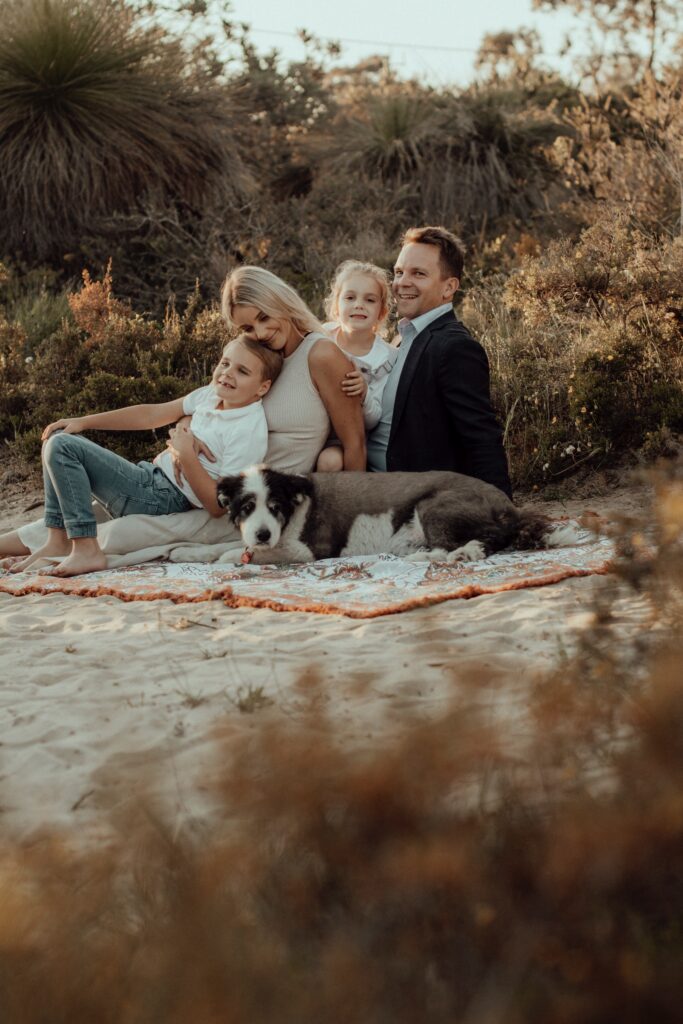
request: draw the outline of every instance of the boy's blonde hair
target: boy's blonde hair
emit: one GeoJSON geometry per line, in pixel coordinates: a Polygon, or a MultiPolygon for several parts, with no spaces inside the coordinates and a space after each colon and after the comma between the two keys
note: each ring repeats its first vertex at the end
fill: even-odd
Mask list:
{"type": "Polygon", "coordinates": [[[265,345],[259,343],[244,334],[239,334],[224,346],[223,353],[233,341],[239,342],[259,359],[262,365],[262,381],[270,381],[273,385],[281,373],[284,361],[283,352],[272,350],[265,345]]]}
{"type": "Polygon", "coordinates": [[[362,274],[371,277],[379,285],[382,308],[382,313],[380,317],[380,322],[385,319],[389,311],[390,291],[389,275],[385,270],[371,263],[355,260],[346,260],[338,266],[328,295],[325,300],[325,310],[328,318],[334,319],[338,311],[338,303],[345,279],[352,274],[362,274]]]}
{"type": "Polygon", "coordinates": [[[266,315],[291,322],[296,329],[302,336],[314,331],[322,332],[322,325],[293,288],[274,274],[264,268],[246,265],[233,270],[225,279],[221,292],[221,310],[229,328],[233,328],[232,312],[235,306],[242,305],[253,306],[266,315]]]}

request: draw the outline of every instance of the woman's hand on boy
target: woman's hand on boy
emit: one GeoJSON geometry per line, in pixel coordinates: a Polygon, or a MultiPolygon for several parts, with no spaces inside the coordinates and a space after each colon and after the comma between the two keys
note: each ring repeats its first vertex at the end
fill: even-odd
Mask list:
{"type": "Polygon", "coordinates": [[[194,445],[195,439],[188,427],[180,424],[177,424],[169,430],[169,440],[168,445],[177,455],[181,460],[194,453],[194,445]]]}
{"type": "Polygon", "coordinates": [[[359,397],[364,401],[368,388],[367,382],[360,371],[357,369],[352,371],[347,372],[341,383],[342,388],[346,395],[350,397],[359,397]]]}
{"type": "Polygon", "coordinates": [[[41,441],[45,441],[55,432],[60,430],[66,433],[80,433],[84,428],[83,422],[82,418],[71,418],[67,419],[61,419],[50,424],[45,428],[41,436],[41,441]]]}
{"type": "Polygon", "coordinates": [[[216,462],[216,457],[207,445],[194,436],[189,429],[191,417],[187,416],[182,419],[173,427],[169,431],[169,440],[166,445],[171,452],[175,481],[181,487],[184,479],[180,460],[181,454],[173,441],[175,432],[180,427],[185,429],[192,439],[194,452],[198,456],[203,455],[209,462],[216,462]]]}

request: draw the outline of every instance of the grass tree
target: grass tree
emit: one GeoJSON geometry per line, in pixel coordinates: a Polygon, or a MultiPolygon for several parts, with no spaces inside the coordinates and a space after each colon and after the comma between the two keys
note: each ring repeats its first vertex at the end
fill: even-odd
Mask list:
{"type": "Polygon", "coordinates": [[[226,190],[233,195],[247,184],[239,157],[230,143],[228,114],[223,96],[208,73],[199,70],[178,40],[171,40],[158,28],[143,27],[133,13],[119,0],[0,0],[3,28],[0,47],[0,251],[30,260],[55,258],[72,248],[102,218],[132,211],[142,199],[151,195],[177,203],[200,206],[212,190],[226,190]]]}
{"type": "Polygon", "coordinates": [[[549,148],[557,137],[570,131],[553,112],[524,101],[523,93],[501,88],[472,89],[460,94],[422,89],[414,83],[393,83],[388,87],[358,95],[353,106],[339,110],[334,138],[317,141],[321,162],[342,175],[361,174],[382,180],[389,189],[404,186],[412,190],[415,216],[456,226],[469,236],[495,224],[501,218],[527,218],[532,212],[547,210],[546,195],[559,175],[549,159],[549,148]]]}

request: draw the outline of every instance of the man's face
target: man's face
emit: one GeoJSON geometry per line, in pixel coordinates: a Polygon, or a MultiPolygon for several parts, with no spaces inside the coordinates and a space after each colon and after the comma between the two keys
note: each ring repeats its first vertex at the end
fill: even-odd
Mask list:
{"type": "Polygon", "coordinates": [[[396,300],[398,313],[401,318],[413,319],[452,300],[459,283],[456,277],[443,277],[440,262],[440,250],[436,245],[412,242],[403,247],[395,264],[392,291],[396,300]]]}

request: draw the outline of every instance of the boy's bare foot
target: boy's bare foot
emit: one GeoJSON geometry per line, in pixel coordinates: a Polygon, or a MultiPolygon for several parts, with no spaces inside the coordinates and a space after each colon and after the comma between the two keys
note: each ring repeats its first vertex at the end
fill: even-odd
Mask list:
{"type": "Polygon", "coordinates": [[[106,556],[100,548],[96,550],[86,550],[74,549],[70,555],[56,565],[47,567],[42,571],[47,575],[62,577],[68,577],[107,569],[107,561],[106,556]]]}
{"type": "Polygon", "coordinates": [[[43,559],[56,558],[61,558],[69,554],[72,547],[72,542],[64,535],[63,541],[61,538],[53,537],[49,538],[43,546],[27,557],[18,559],[13,559],[13,564],[7,566],[10,572],[15,573],[23,572],[43,559]]]}

